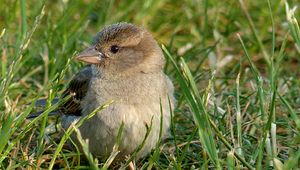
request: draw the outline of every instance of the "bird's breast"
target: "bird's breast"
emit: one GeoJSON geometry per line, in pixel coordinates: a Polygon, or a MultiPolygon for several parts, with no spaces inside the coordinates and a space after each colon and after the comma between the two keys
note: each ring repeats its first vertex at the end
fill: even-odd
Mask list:
{"type": "Polygon", "coordinates": [[[119,129],[122,122],[125,124],[122,135],[124,136],[121,143],[120,148],[126,150],[125,153],[131,153],[142,141],[146,132],[146,123],[149,127],[152,121],[152,129],[144,148],[141,152],[141,156],[150,151],[155,145],[158,139],[158,135],[160,130],[161,113],[160,108],[160,104],[162,105],[163,115],[163,136],[167,136],[170,123],[170,118],[168,98],[170,95],[172,104],[174,105],[173,94],[173,86],[168,82],[169,80],[162,74],[158,74],[154,75],[142,75],[125,79],[92,79],[89,86],[89,89],[81,104],[83,113],[85,115],[90,113],[100,106],[111,100],[115,101],[107,107],[100,111],[93,117],[83,124],[80,129],[85,138],[92,138],[95,145],[91,144],[91,150],[98,154],[103,154],[106,149],[111,150],[115,141],[119,129]]]}
{"type": "Polygon", "coordinates": [[[158,74],[152,75],[141,74],[134,77],[122,78],[118,79],[110,78],[112,79],[107,78],[103,79],[92,79],[90,85],[90,89],[87,95],[94,100],[101,103],[104,103],[110,100],[118,101],[123,103],[132,104],[136,104],[148,102],[152,100],[159,101],[159,98],[163,96],[165,83],[162,75],[158,74]]]}

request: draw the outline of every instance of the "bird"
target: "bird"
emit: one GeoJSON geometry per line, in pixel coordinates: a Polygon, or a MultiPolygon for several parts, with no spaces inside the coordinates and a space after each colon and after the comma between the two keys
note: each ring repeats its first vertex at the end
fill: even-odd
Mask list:
{"type": "MultiPolygon", "coordinates": [[[[170,136],[170,127],[171,113],[176,104],[176,100],[174,96],[174,87],[172,82],[163,70],[165,63],[165,59],[162,51],[158,44],[149,31],[142,27],[130,23],[122,22],[106,26],[98,33],[97,33],[91,46],[84,50],[75,57],[78,60],[87,64],[72,79],[61,97],[72,96],[65,103],[58,107],[57,111],[62,115],[61,122],[63,128],[67,129],[72,123],[89,114],[109,100],[114,100],[109,106],[98,112],[92,117],[84,122],[78,129],[83,139],[88,141],[88,146],[89,150],[94,156],[102,158],[107,158],[112,151],[118,134],[119,129],[122,123],[124,124],[122,135],[119,147],[120,155],[124,156],[132,154],[139,145],[143,142],[147,129],[145,125],[153,124],[143,147],[136,155],[136,159],[142,158],[151,152],[158,142],[160,134],[160,130],[162,127],[161,140],[170,136]],[[163,120],[161,128],[161,120],[163,120]]],[[[70,137],[76,141],[76,135],[70,137]]]]}

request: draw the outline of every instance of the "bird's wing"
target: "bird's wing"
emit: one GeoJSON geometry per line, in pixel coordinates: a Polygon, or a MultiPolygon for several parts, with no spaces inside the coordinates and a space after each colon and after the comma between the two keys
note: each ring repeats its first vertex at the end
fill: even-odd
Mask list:
{"type": "MultiPolygon", "coordinates": [[[[90,80],[92,76],[91,66],[89,65],[88,65],[78,72],[73,78],[70,82],[67,89],[63,92],[62,98],[64,98],[69,95],[73,96],[70,98],[63,104],[58,107],[58,109],[51,112],[48,114],[55,116],[63,114],[68,115],[72,115],[79,116],[81,115],[81,111],[80,102],[85,96],[87,92],[89,85],[90,80]]],[[[40,99],[36,101],[35,106],[38,107],[45,107],[46,103],[47,103],[47,99],[40,99]]],[[[40,112],[31,113],[28,117],[27,115],[27,119],[31,119],[37,117],[45,111],[38,111],[40,112]]],[[[52,101],[52,105],[57,103],[60,99],[56,98],[52,101]]]]}
{"type": "Polygon", "coordinates": [[[66,115],[73,115],[80,116],[81,114],[81,109],[80,105],[81,101],[85,96],[87,92],[92,75],[91,65],[88,65],[78,72],[73,78],[70,82],[68,88],[64,91],[62,96],[63,98],[69,95],[73,96],[64,103],[64,104],[59,107],[59,112],[66,115]]]}

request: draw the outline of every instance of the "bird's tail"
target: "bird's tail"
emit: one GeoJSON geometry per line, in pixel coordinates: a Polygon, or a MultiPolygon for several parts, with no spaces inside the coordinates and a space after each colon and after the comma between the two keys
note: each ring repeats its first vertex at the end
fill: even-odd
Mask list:
{"type": "MultiPolygon", "coordinates": [[[[47,100],[48,99],[40,99],[36,101],[35,106],[37,108],[44,108],[46,106],[47,100]]],[[[41,111],[35,112],[30,114],[25,118],[29,119],[32,119],[37,117],[43,113],[45,111],[43,110],[41,111]]],[[[55,110],[51,112],[47,115],[50,116],[59,116],[61,115],[59,111],[57,110],[55,110]]],[[[59,102],[59,100],[60,99],[56,98],[55,99],[51,101],[51,105],[53,105],[59,102]]]]}
{"type": "MultiPolygon", "coordinates": [[[[45,111],[41,111],[33,113],[32,113],[27,116],[26,119],[32,119],[37,117],[43,113],[45,111]]],[[[61,115],[59,111],[53,111],[49,113],[48,116],[60,116],[61,115]]]]}
{"type": "MultiPolygon", "coordinates": [[[[36,101],[35,106],[36,107],[45,107],[47,103],[47,99],[40,99],[36,101]]],[[[58,98],[54,98],[51,102],[51,105],[53,105],[59,102],[59,99],[58,98]]]]}

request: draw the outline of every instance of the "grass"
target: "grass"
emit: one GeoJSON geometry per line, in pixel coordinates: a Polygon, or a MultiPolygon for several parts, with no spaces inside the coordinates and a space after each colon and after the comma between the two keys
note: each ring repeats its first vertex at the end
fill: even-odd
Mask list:
{"type": "MultiPolygon", "coordinates": [[[[105,25],[121,21],[131,22],[145,27],[152,32],[157,41],[161,44],[166,57],[165,71],[172,79],[176,89],[177,106],[172,117],[171,137],[164,141],[160,141],[152,153],[135,164],[141,169],[292,169],[300,169],[300,80],[299,61],[300,49],[299,9],[294,8],[300,2],[294,1],[287,4],[280,0],[269,1],[248,1],[186,0],[182,1],[154,0],[143,3],[139,1],[98,1],[94,0],[76,1],[62,0],[52,1],[24,0],[16,1],[3,0],[0,10],[0,117],[0,169],[66,168],[71,169],[106,169],[118,152],[117,145],[109,160],[103,161],[97,160],[90,155],[87,148],[83,147],[86,158],[77,151],[73,151],[63,147],[68,135],[78,127],[83,120],[68,131],[61,140],[51,127],[56,127],[56,120],[46,115],[58,106],[48,103],[45,112],[37,118],[29,121],[25,117],[33,111],[36,99],[47,96],[49,100],[60,95],[73,74],[81,68],[82,64],[71,60],[74,55],[89,45],[93,36],[105,25]]],[[[126,162],[122,167],[123,169],[130,162],[126,162]]],[[[87,142],[82,140],[83,145],[87,142]]]]}

